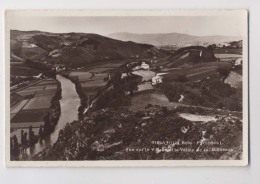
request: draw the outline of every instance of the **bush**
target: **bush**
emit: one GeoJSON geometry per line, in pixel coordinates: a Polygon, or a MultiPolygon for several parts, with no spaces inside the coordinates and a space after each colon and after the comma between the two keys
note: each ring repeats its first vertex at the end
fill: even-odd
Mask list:
{"type": "Polygon", "coordinates": [[[180,82],[182,82],[183,83],[188,81],[188,77],[187,79],[186,75],[185,75],[181,74],[183,75],[178,75],[175,80],[175,81],[180,82]]]}

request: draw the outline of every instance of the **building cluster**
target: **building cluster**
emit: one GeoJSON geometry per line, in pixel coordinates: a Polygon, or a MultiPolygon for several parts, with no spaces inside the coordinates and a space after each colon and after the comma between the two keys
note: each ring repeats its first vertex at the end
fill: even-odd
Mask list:
{"type": "Polygon", "coordinates": [[[147,70],[149,70],[150,69],[149,64],[147,64],[144,62],[141,63],[143,64],[135,66],[132,70],[134,71],[142,69],[147,70]]]}
{"type": "Polygon", "coordinates": [[[121,75],[121,79],[123,79],[129,76],[136,75],[140,76],[143,78],[139,85],[138,86],[138,91],[152,90],[153,88],[154,90],[153,85],[164,82],[163,81],[163,75],[168,74],[166,73],[156,73],[150,70],[150,65],[143,61],[141,64],[135,65],[138,63],[130,63],[126,65],[128,72],[123,72],[121,75]]]}

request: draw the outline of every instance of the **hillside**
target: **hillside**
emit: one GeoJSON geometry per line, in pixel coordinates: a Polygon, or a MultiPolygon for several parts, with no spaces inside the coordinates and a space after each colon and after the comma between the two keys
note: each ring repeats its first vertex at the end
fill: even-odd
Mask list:
{"type": "Polygon", "coordinates": [[[109,38],[99,35],[95,34],[79,33],[51,33],[36,31],[22,31],[13,30],[11,33],[11,54],[17,58],[20,58],[24,60],[29,60],[45,62],[53,64],[65,64],[74,67],[80,66],[97,62],[104,62],[114,60],[133,58],[139,57],[140,58],[145,57],[145,58],[149,57],[158,56],[165,53],[157,49],[153,46],[148,44],[142,44],[136,43],[129,41],[125,42],[109,38]]]}
{"type": "Polygon", "coordinates": [[[170,110],[168,108],[149,105],[141,111],[135,113],[122,108],[116,110],[105,109],[94,112],[90,114],[82,120],[72,122],[62,129],[60,133],[57,141],[53,146],[34,156],[32,160],[44,161],[47,160],[111,160],[183,160],[181,159],[192,160],[205,159],[210,160],[219,159],[223,160],[232,159],[241,159],[242,154],[241,137],[242,128],[241,119],[241,115],[237,113],[227,114],[229,113],[221,113],[211,110],[204,110],[200,108],[192,108],[180,107],[170,110]],[[208,114],[200,117],[212,117],[212,120],[207,120],[203,121],[197,120],[187,120],[179,115],[186,114],[190,112],[198,112],[202,114],[208,114]],[[164,140],[171,142],[176,141],[175,143],[160,144],[159,142],[169,142],[164,140]],[[214,142],[214,145],[207,145],[206,142],[214,142]],[[218,144],[220,142],[225,143],[224,147],[218,144]],[[144,148],[149,149],[148,151],[139,151],[144,148]],[[204,149],[209,149],[210,151],[203,152],[204,149]],[[201,153],[199,154],[194,154],[195,151],[201,153]]]}
{"type": "Polygon", "coordinates": [[[168,60],[169,62],[164,66],[171,67],[178,67],[187,66],[199,63],[212,62],[216,62],[217,60],[215,56],[214,55],[213,48],[209,46],[209,47],[196,46],[193,46],[189,47],[184,47],[180,49],[178,49],[175,53],[171,54],[168,60]]]}
{"type": "Polygon", "coordinates": [[[180,45],[193,44],[197,44],[210,43],[208,44],[216,43],[220,43],[240,40],[241,38],[237,37],[233,37],[217,35],[209,36],[195,36],[186,34],[176,33],[170,33],[150,34],[145,34],[125,33],[115,33],[108,35],[108,37],[124,41],[133,41],[139,43],[143,43],[155,45],[180,45]]]}

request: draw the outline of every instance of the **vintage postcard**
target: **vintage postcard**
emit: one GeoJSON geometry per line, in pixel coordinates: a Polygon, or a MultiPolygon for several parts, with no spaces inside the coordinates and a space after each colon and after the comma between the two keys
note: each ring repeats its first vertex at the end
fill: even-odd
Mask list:
{"type": "Polygon", "coordinates": [[[136,166],[140,167],[183,166],[244,166],[248,164],[248,16],[247,10],[6,10],[5,15],[6,114],[5,131],[6,166],[13,167],[122,167],[136,166]]]}

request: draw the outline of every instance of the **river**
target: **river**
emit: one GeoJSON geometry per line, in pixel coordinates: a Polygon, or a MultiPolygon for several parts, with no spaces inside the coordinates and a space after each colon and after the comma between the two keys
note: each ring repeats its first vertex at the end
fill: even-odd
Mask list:
{"type": "Polygon", "coordinates": [[[78,109],[80,105],[81,104],[79,95],[76,91],[75,84],[70,80],[60,75],[57,75],[56,78],[61,84],[62,93],[62,97],[60,101],[61,110],[61,114],[57,124],[53,133],[52,133],[44,140],[34,145],[36,146],[31,147],[29,151],[30,155],[34,155],[42,151],[48,146],[53,145],[56,141],[58,137],[59,133],[60,130],[64,128],[66,124],[75,121],[73,120],[78,120],[78,109]]]}

